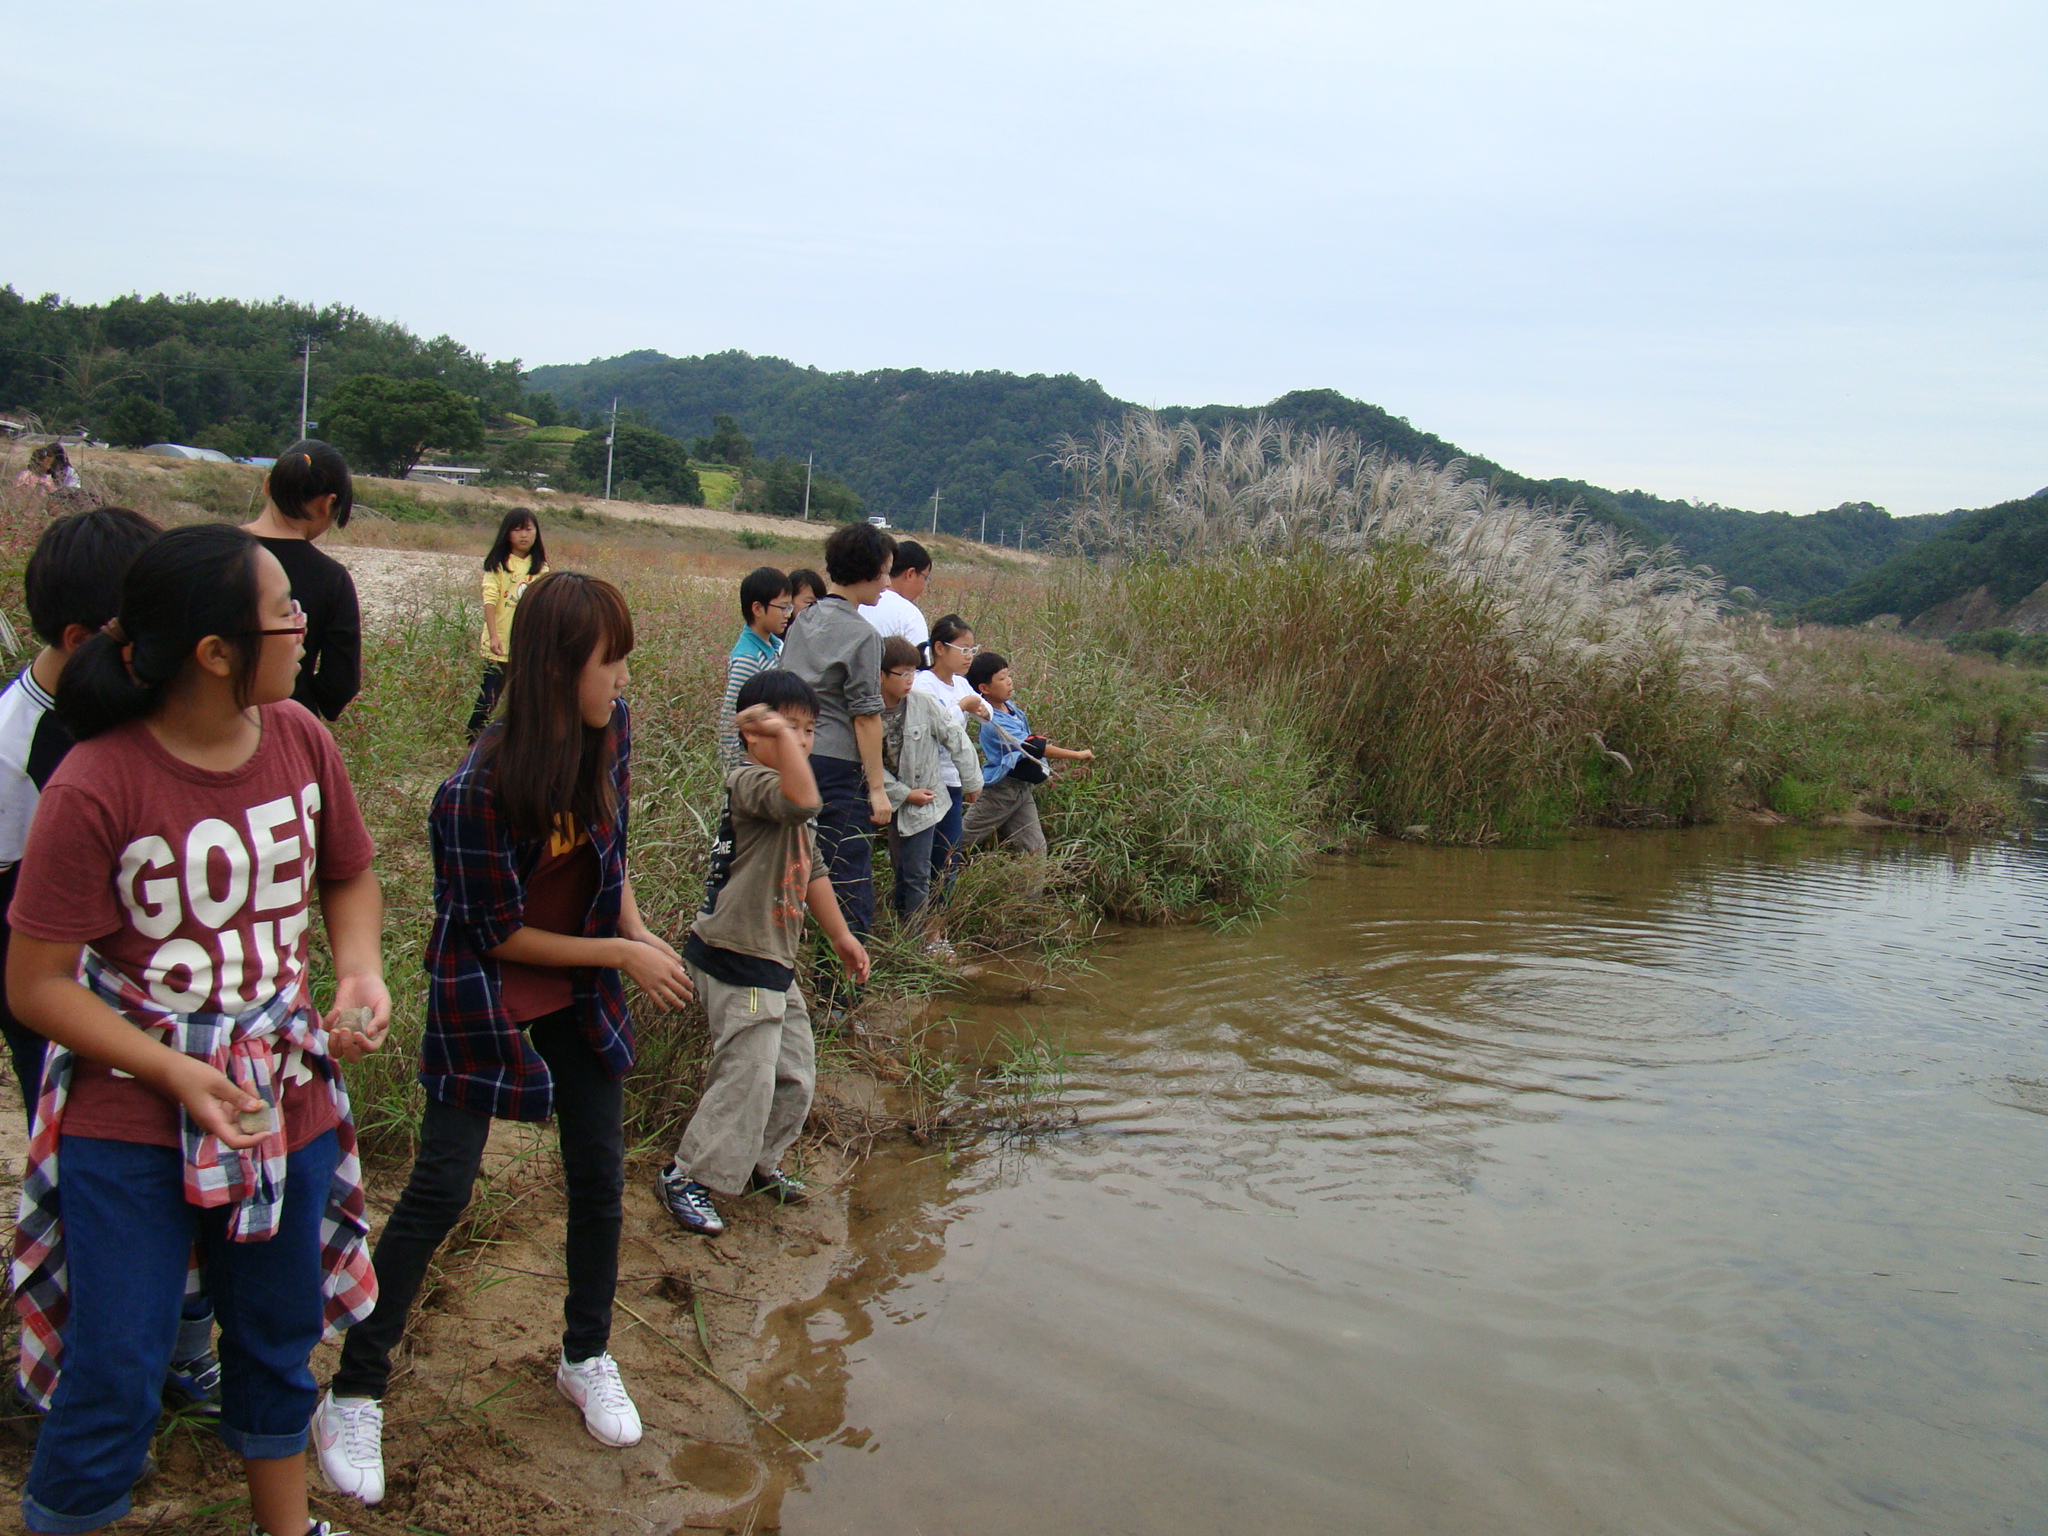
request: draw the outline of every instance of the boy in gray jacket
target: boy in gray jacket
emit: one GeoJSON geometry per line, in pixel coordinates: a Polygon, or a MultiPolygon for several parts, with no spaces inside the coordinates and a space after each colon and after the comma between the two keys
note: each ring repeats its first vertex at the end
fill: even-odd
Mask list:
{"type": "Polygon", "coordinates": [[[711,1196],[765,1193],[779,1203],[799,1203],[809,1192],[778,1165],[804,1124],[815,1088],[815,1053],[810,1018],[794,973],[808,907],[856,984],[868,978],[869,957],[844,920],[829,877],[819,862],[813,825],[821,800],[809,759],[819,700],[810,685],[790,672],[759,671],[741,687],[735,723],[747,747],[748,761],[728,772],[725,808],[713,848],[705,898],[681,953],[696,996],[705,1008],[712,1051],[704,1089],[672,1163],[656,1177],[657,1196],[686,1230],[713,1237],[725,1229],[711,1196]]]}
{"type": "Polygon", "coordinates": [[[959,767],[964,802],[973,804],[983,785],[977,754],[968,739],[961,711],[913,687],[923,659],[917,646],[902,636],[888,636],[883,643],[881,678],[884,784],[895,815],[890,831],[890,851],[894,870],[893,907],[900,921],[908,922],[925,906],[932,878],[934,837],[950,806],[950,796],[941,771],[941,750],[959,767]]]}

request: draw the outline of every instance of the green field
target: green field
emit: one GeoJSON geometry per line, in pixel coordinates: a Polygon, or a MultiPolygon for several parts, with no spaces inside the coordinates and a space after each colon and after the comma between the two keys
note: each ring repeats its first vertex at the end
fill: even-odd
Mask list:
{"type": "Polygon", "coordinates": [[[732,473],[699,467],[697,471],[704,506],[715,508],[731,508],[737,489],[737,477],[732,473]]]}

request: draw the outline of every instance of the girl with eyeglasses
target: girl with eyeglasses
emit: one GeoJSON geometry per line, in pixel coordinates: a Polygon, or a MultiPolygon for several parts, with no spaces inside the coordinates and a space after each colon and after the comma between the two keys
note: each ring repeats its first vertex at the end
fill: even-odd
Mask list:
{"type": "Polygon", "coordinates": [[[280,562],[243,529],[206,524],[175,529],[145,546],[128,565],[115,618],[74,652],[59,681],[54,708],[78,739],[42,789],[11,907],[6,989],[15,1017],[53,1042],[40,1086],[15,1253],[23,1387],[48,1410],[21,1498],[29,1531],[88,1532],[122,1518],[156,1430],[195,1248],[221,1327],[218,1437],[245,1462],[253,1527],[262,1536],[316,1536],[329,1528],[308,1515],[304,1454],[316,1393],[308,1357],[321,1338],[366,1316],[375,1298],[355,1134],[338,1064],[379,1048],[390,1017],[380,946],[381,897],[354,792],[331,734],[291,696],[307,627],[280,562]],[[314,1002],[306,952],[315,894],[333,962],[335,1011],[323,1019],[314,1002]]]}
{"type": "MultiPolygon", "coordinates": [[[[913,686],[978,722],[991,718],[991,706],[969,684],[965,675],[979,649],[973,630],[957,613],[944,615],[933,624],[926,648],[925,670],[919,672],[913,686]]],[[[950,804],[934,835],[931,864],[933,889],[941,897],[950,883],[956,854],[962,839],[964,805],[974,799],[963,790],[959,763],[942,748],[940,770],[950,804]]],[[[979,778],[979,761],[971,765],[979,778]]]]}

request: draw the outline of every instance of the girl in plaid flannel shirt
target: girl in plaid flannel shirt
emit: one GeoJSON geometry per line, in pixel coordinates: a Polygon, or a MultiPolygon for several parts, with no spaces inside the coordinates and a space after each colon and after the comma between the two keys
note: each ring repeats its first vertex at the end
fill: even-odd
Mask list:
{"type": "Polygon", "coordinates": [[[66,664],[55,706],[80,741],[52,775],[38,804],[12,906],[7,996],[17,1017],[53,1042],[36,1112],[14,1264],[25,1393],[49,1408],[21,1499],[32,1532],[92,1532],[125,1514],[154,1429],[195,1245],[221,1327],[221,1439],[244,1458],[254,1525],[261,1536],[327,1533],[308,1516],[303,1453],[316,1392],[307,1359],[321,1336],[366,1314],[374,1297],[353,1128],[336,1064],[380,1045],[390,1013],[380,954],[381,899],[354,794],[328,731],[291,697],[305,625],[280,562],[242,530],[217,525],[180,528],[144,547],[128,570],[117,616],[66,664]],[[334,960],[337,1013],[324,1024],[311,1003],[304,954],[310,896],[317,886],[334,960]]]}
{"type": "Polygon", "coordinates": [[[380,1430],[391,1355],[434,1254],[468,1204],[493,1119],[557,1120],[568,1202],[564,1255],[568,1286],[556,1383],[601,1444],[635,1445],[642,1425],[608,1349],[622,1220],[623,1078],[634,1058],[622,971],[657,1008],[680,1008],[691,991],[677,952],[642,922],[625,869],[631,731],[623,696],[633,638],[631,616],[616,586],[576,572],[554,572],[528,588],[511,635],[502,712],[438,792],[429,818],[436,874],[435,922],[424,961],[429,980],[421,1075],[427,1098],[415,1168],[374,1250],[379,1296],[375,1313],[351,1331],[313,1428],[323,1470],[335,1488],[375,1505],[385,1492],[380,1430]]]}

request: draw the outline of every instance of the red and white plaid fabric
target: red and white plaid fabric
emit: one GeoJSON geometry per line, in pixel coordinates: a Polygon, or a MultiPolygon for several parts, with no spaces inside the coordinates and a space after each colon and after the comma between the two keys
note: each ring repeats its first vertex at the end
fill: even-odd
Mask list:
{"type": "MultiPolygon", "coordinates": [[[[171,1048],[207,1061],[273,1107],[271,1131],[254,1149],[230,1149],[180,1111],[186,1200],[204,1209],[234,1204],[228,1235],[237,1242],[267,1241],[277,1229],[288,1166],[280,1103],[284,1060],[293,1053],[326,1081],[336,1109],[339,1157],[321,1223],[325,1330],[329,1336],[369,1315],[376,1299],[361,1171],[348,1098],[317,1015],[300,986],[242,1014],[178,1013],[161,1008],[135,981],[105,965],[88,949],[81,967],[81,981],[136,1026],[160,1033],[171,1048]]],[[[16,1307],[21,1316],[20,1381],[26,1396],[46,1409],[60,1374],[63,1329],[70,1307],[62,1221],[58,1211],[58,1148],[74,1058],[70,1051],[52,1044],[47,1057],[22,1187],[12,1275],[16,1307]]]]}

